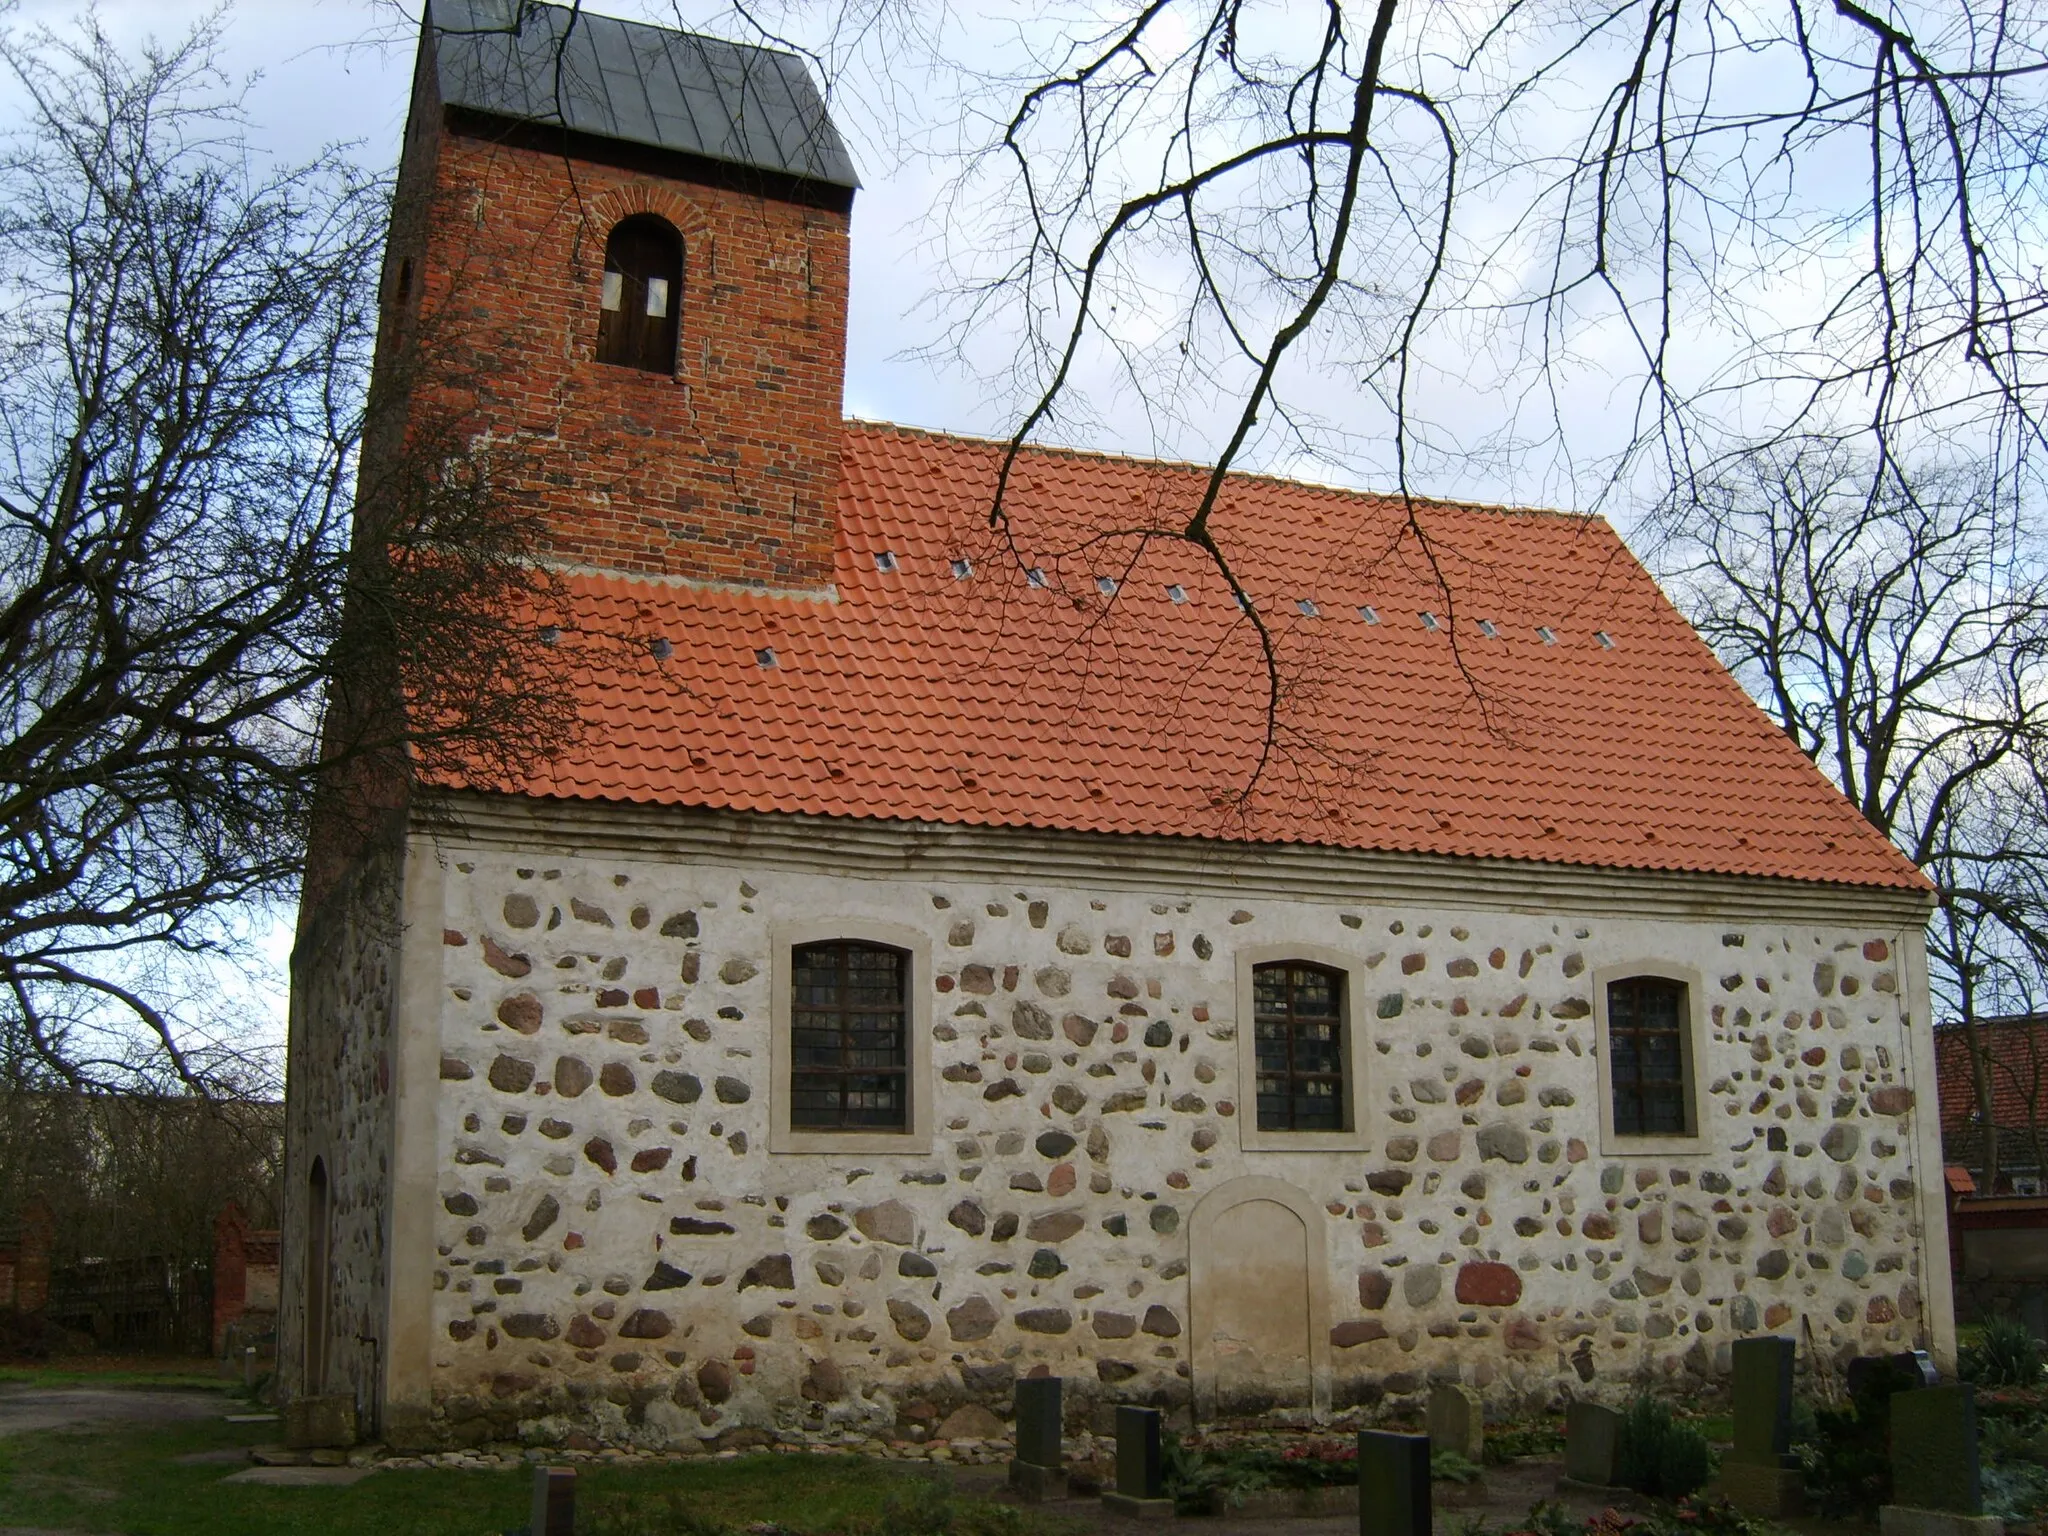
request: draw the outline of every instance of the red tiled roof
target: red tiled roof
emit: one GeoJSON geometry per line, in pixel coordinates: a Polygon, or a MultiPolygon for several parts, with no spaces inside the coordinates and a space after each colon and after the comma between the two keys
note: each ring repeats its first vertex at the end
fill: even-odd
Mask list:
{"type": "Polygon", "coordinates": [[[1008,559],[986,521],[998,444],[849,423],[842,462],[835,600],[691,588],[599,574],[575,576],[560,648],[587,702],[582,740],[510,788],[551,797],[1097,832],[1182,835],[1656,870],[1697,870],[1920,890],[1921,878],[1742,693],[1604,521],[1547,513],[1424,503],[1419,519],[1457,606],[1454,619],[1397,499],[1250,476],[1231,476],[1213,519],[1217,538],[1275,631],[1283,681],[1277,752],[1253,784],[1268,697],[1255,632],[1204,555],[1182,542],[1134,539],[1119,530],[1171,524],[1198,499],[1205,472],[1183,465],[1046,450],[1023,455],[1009,495],[1017,557],[1008,559]]]}
{"type": "MultiPolygon", "coordinates": [[[[2025,1128],[2048,1122],[2048,1015],[2030,1015],[1980,1021],[1979,1026],[1987,1052],[1995,1125],[2005,1128],[2025,1128]]],[[[1935,1029],[1936,1069],[1943,1131],[1956,1132],[1974,1123],[1977,1107],[1968,1033],[1960,1023],[1948,1023],[1935,1029]]]]}

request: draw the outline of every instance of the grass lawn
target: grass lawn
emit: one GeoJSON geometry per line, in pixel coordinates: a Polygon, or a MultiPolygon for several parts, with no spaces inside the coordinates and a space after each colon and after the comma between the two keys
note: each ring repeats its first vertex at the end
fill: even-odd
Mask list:
{"type": "Polygon", "coordinates": [[[100,1388],[227,1388],[239,1385],[239,1379],[224,1378],[212,1358],[185,1356],[154,1356],[86,1355],[54,1357],[36,1365],[0,1366],[0,1384],[17,1384],[36,1387],[85,1386],[100,1388]]]}
{"type": "MultiPolygon", "coordinates": [[[[382,1536],[484,1536],[525,1524],[530,1486],[529,1471],[383,1471],[346,1488],[277,1488],[221,1482],[237,1465],[177,1463],[178,1456],[275,1441],[275,1426],[235,1426],[212,1420],[161,1427],[107,1425],[37,1432],[0,1440],[0,1528],[16,1525],[142,1536],[320,1536],[375,1532],[382,1536]]],[[[964,1498],[955,1500],[951,1522],[904,1521],[904,1502],[917,1507],[920,1470],[856,1457],[758,1455],[722,1461],[580,1467],[578,1527],[625,1536],[693,1536],[767,1520],[802,1536],[915,1529],[979,1536],[1056,1536],[1070,1526],[1013,1508],[964,1498]],[[900,1501],[886,1522],[880,1516],[893,1495],[900,1501]]]]}
{"type": "Polygon", "coordinates": [[[1705,1435],[1709,1442],[1717,1445],[1732,1444],[1734,1437],[1734,1422],[1732,1414],[1710,1413],[1696,1416],[1691,1421],[1705,1435]]]}

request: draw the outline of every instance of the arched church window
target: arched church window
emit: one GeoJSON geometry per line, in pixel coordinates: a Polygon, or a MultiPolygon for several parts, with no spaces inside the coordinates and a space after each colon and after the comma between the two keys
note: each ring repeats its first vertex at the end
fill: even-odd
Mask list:
{"type": "Polygon", "coordinates": [[[682,278],[682,240],[672,226],[656,216],[643,214],[627,218],[613,228],[606,243],[597,349],[598,361],[665,374],[675,371],[682,278]]]}

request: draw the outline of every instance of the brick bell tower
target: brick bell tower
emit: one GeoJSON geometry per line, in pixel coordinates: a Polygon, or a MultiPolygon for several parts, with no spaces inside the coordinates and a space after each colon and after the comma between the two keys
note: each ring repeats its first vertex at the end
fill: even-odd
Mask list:
{"type": "Polygon", "coordinates": [[[823,590],[831,580],[845,343],[850,209],[858,180],[805,67],[794,56],[524,0],[428,0],[385,265],[370,455],[393,451],[392,433],[414,430],[432,408],[466,440],[514,445],[518,496],[544,514],[547,558],[567,565],[783,590],[823,590]]]}

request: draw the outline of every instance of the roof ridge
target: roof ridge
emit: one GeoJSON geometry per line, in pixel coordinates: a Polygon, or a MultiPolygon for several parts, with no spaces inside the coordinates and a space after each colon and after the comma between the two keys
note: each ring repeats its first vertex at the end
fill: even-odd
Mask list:
{"type": "MultiPolygon", "coordinates": [[[[1489,513],[1507,516],[1552,518],[1613,529],[1611,523],[1603,514],[1535,506],[1456,499],[1448,497],[1337,486],[1260,471],[1229,470],[1225,480],[1268,484],[1323,493],[1346,499],[1411,504],[1451,510],[1489,513]]],[[[1023,445],[1024,451],[1050,456],[1208,473],[1214,470],[1213,464],[1031,440],[1023,445]]],[[[849,429],[896,435],[944,443],[958,443],[1008,449],[1011,439],[910,425],[886,420],[848,416],[842,424],[849,429]]]]}
{"type": "Polygon", "coordinates": [[[524,9],[529,12],[543,8],[561,12],[575,12],[582,20],[614,23],[633,30],[662,33],[666,35],[716,43],[737,50],[787,58],[808,69],[809,61],[799,50],[791,46],[741,40],[680,25],[667,25],[637,17],[621,15],[559,0],[524,0],[524,9]]]}

